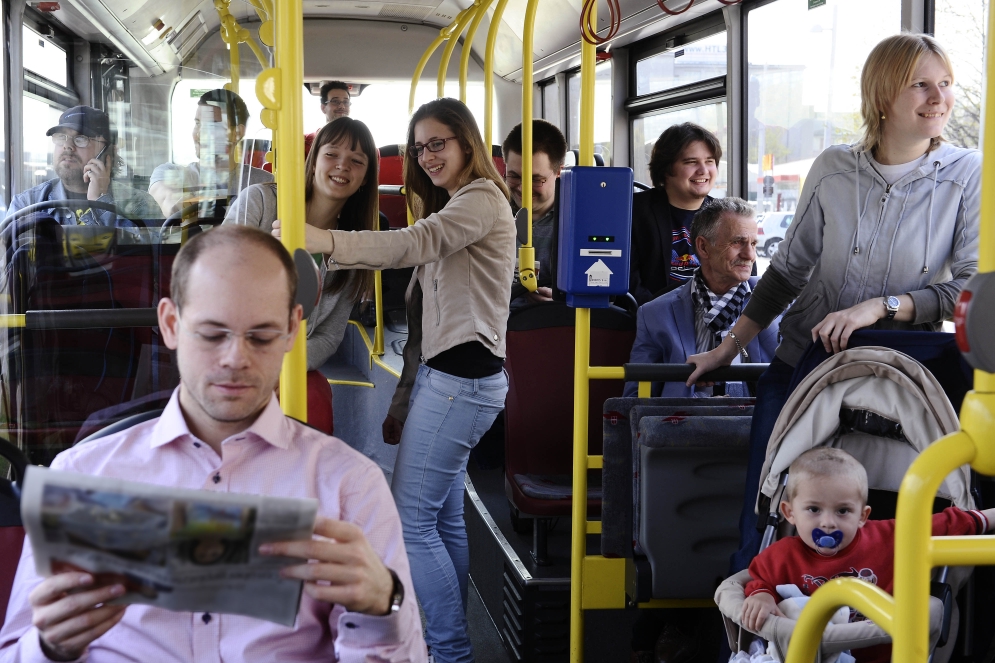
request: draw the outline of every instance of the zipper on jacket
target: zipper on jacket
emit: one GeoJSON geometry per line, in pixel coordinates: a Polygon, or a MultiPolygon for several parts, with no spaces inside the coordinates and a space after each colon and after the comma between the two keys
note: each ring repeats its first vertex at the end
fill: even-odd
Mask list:
{"type": "Polygon", "coordinates": [[[438,298],[438,279],[433,279],[434,298],[435,300],[437,311],[437,326],[441,325],[441,309],[438,298]]]}

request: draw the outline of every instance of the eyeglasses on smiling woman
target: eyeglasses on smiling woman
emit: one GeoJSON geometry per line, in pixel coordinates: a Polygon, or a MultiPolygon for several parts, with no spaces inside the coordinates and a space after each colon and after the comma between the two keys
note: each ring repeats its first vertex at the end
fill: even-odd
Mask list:
{"type": "Polygon", "coordinates": [[[441,139],[434,139],[425,144],[417,143],[407,147],[407,151],[410,157],[416,159],[422,156],[426,149],[430,152],[434,153],[442,151],[445,147],[447,142],[456,139],[454,135],[453,137],[441,139]]]}

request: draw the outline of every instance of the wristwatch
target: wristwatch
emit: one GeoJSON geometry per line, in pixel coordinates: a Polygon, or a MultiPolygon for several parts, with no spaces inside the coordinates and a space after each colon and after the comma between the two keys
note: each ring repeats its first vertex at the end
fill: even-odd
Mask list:
{"type": "Polygon", "coordinates": [[[396,573],[393,569],[387,568],[393,580],[393,586],[391,592],[391,603],[389,611],[385,616],[393,615],[399,611],[403,602],[404,596],[404,585],[396,573]]]}
{"type": "Polygon", "coordinates": [[[886,310],[886,320],[893,320],[898,312],[900,307],[900,301],[898,297],[890,296],[885,298],[883,302],[886,310]]]}

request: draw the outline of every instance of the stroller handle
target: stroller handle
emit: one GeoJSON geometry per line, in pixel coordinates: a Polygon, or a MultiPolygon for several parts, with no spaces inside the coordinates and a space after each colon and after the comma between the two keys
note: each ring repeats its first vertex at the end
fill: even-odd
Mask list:
{"type": "MultiPolygon", "coordinates": [[[[696,367],[692,364],[660,364],[626,363],[624,367],[624,380],[639,382],[685,382],[690,376],[696,367]]],[[[764,363],[749,364],[739,364],[722,367],[701,376],[701,380],[705,382],[756,382],[770,364],[764,363]]]]}

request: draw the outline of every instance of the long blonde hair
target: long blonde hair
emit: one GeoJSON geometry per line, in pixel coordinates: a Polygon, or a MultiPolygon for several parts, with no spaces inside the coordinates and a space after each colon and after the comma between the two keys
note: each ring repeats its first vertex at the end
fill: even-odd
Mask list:
{"type": "MultiPolygon", "coordinates": [[[[416,124],[425,119],[434,119],[452,130],[460,147],[467,156],[466,162],[457,179],[459,189],[475,179],[485,178],[493,181],[510,201],[510,192],[496,168],[491,157],[491,149],[485,145],[472,113],[462,102],[452,98],[440,98],[422,105],[412,116],[407,133],[407,146],[415,145],[414,133],[416,124]]],[[[418,163],[418,158],[412,158],[405,150],[404,163],[404,179],[408,206],[422,217],[438,212],[448,203],[450,197],[447,191],[435,185],[418,163]]]]}
{"type": "MultiPolygon", "coordinates": [[[[861,76],[861,110],[863,134],[857,145],[860,150],[873,151],[882,141],[886,111],[910,81],[923,58],[930,54],[938,56],[953,78],[953,68],[949,56],[940,44],[932,37],[926,34],[902,33],[884,39],[875,46],[865,62],[861,76]]],[[[944,139],[941,135],[932,138],[930,150],[935,149],[944,139]]]]}

